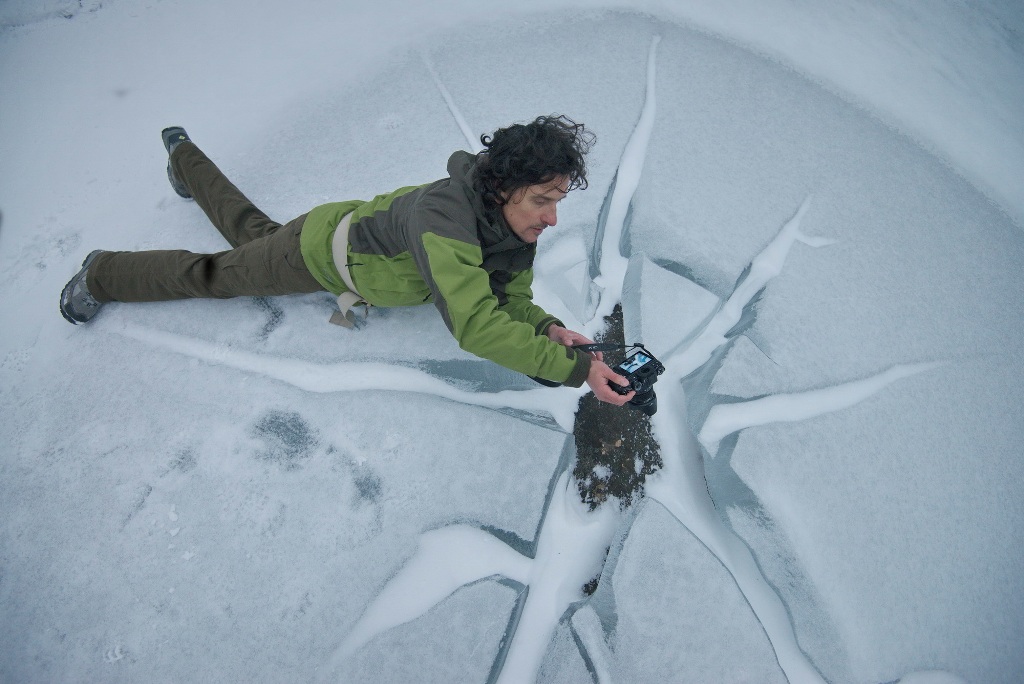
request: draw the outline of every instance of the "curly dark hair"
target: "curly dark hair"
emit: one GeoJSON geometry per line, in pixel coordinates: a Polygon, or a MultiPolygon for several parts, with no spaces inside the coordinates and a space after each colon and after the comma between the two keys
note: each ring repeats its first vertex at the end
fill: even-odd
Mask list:
{"type": "Polygon", "coordinates": [[[566,176],[569,181],[567,191],[587,188],[585,156],[596,141],[596,136],[566,116],[553,114],[548,116],[541,116],[527,124],[516,124],[496,130],[492,136],[482,135],[480,139],[485,149],[479,156],[473,183],[488,206],[503,206],[506,202],[505,196],[521,188],[546,183],[559,176],[566,176]]]}

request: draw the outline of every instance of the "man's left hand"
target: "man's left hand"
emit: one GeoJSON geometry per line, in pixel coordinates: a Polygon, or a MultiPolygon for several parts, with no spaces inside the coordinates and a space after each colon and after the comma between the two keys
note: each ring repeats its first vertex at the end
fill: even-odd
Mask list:
{"type": "MultiPolygon", "coordinates": [[[[593,344],[593,341],[581,334],[553,323],[546,331],[547,337],[553,341],[568,347],[581,344],[593,344]]],[[[590,352],[591,356],[599,361],[603,361],[603,354],[600,352],[590,352]]]]}

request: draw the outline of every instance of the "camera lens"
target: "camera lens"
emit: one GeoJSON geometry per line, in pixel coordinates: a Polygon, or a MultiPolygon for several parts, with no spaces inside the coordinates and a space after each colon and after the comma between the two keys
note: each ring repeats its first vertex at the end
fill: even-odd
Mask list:
{"type": "Polygon", "coordinates": [[[653,416],[657,410],[657,400],[656,395],[653,389],[649,389],[643,392],[639,392],[627,403],[631,406],[641,411],[649,416],[653,416]]]}

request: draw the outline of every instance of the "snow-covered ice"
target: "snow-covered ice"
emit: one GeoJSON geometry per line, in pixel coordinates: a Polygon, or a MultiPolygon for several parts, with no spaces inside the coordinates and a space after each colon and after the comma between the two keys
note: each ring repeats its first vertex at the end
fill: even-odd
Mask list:
{"type": "Polygon", "coordinates": [[[1024,236],[1024,16],[1017,2],[803,0],[608,3],[599,10],[580,0],[424,3],[265,2],[6,0],[0,8],[0,502],[0,681],[500,681],[648,681],[1015,682],[1024,668],[1024,557],[1017,542],[1024,520],[1023,404],[1024,236]],[[167,186],[159,129],[179,123],[269,215],[285,221],[324,201],[361,197],[442,176],[447,155],[497,127],[553,111],[572,115],[597,132],[588,191],[570,193],[540,247],[535,291],[542,306],[589,333],[621,298],[628,342],[642,342],[666,362],[654,425],[666,465],[631,509],[577,507],[566,484],[577,391],[545,389],[459,351],[433,309],[377,310],[357,334],[328,325],[331,296],[110,306],[89,326],[70,327],[55,309],[59,290],[91,249],[224,248],[200,211],[167,186]],[[581,587],[598,572],[593,596],[581,587]]]}

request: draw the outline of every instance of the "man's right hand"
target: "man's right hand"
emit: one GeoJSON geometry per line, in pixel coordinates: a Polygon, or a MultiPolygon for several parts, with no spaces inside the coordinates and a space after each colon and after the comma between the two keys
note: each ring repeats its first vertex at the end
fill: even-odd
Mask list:
{"type": "Polygon", "coordinates": [[[597,399],[620,407],[630,400],[635,396],[635,391],[631,391],[627,394],[621,395],[614,391],[609,385],[610,382],[623,387],[628,387],[629,383],[626,378],[616,373],[605,363],[596,359],[592,359],[589,373],[586,382],[593,391],[597,399]]]}

